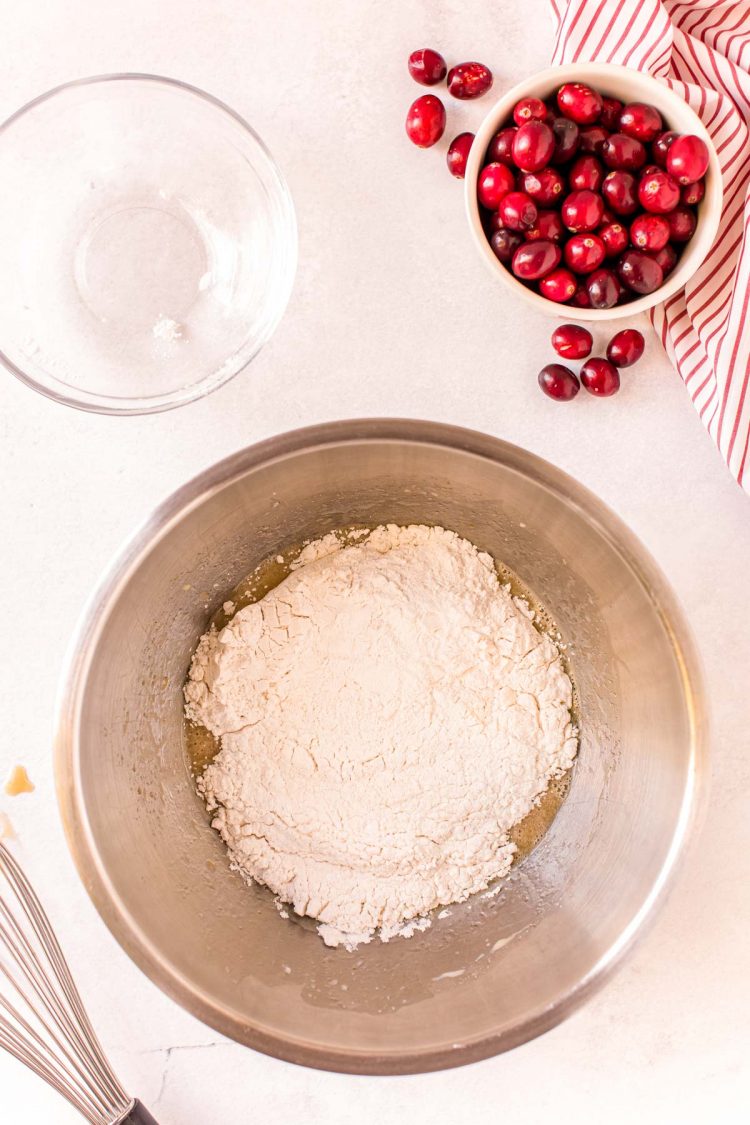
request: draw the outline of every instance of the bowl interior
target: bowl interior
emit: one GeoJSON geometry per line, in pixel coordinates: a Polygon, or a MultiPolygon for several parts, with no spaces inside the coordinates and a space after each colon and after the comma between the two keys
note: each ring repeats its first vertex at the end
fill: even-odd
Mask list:
{"type": "Polygon", "coordinates": [[[627,945],[660,891],[686,829],[697,762],[689,653],[681,644],[668,589],[615,520],[588,495],[541,462],[508,445],[445,428],[408,423],[357,433],[336,428],[249,451],[188,488],[133,545],[84,628],[61,709],[58,737],[58,785],[66,828],[88,889],[115,935],[151,977],[190,1010],[228,1035],[284,1058],[334,1069],[379,1072],[424,1070],[483,1057],[537,1034],[564,1016],[627,945]],[[430,522],[454,529],[511,566],[553,613],[567,644],[580,696],[581,746],[570,793],[546,837],[492,896],[476,896],[412,939],[372,944],[353,953],[325,947],[310,922],[281,918],[267,890],[248,886],[231,870],[188,773],[182,735],[182,686],[196,641],[227,592],[261,560],[339,525],[430,522]]]}
{"type": "Polygon", "coordinates": [[[695,275],[696,284],[701,280],[698,272],[716,237],[722,208],[722,182],[719,161],[710,135],[694,110],[677,94],[648,74],[617,65],[598,63],[581,63],[549,68],[530,77],[509,90],[490,110],[478,130],[469,155],[465,180],[465,201],[472,237],[482,258],[495,276],[499,278],[517,294],[545,313],[569,318],[573,311],[577,320],[598,320],[634,316],[662,302],[682,288],[695,275]],[[476,185],[488,145],[494,135],[512,116],[512,109],[519,98],[531,95],[546,99],[565,82],[581,82],[591,85],[603,94],[627,102],[643,101],[652,104],[661,112],[666,128],[700,136],[708,146],[710,157],[705,196],[698,208],[698,223],[694,236],[684,248],[680,259],[659,290],[630,302],[607,310],[576,308],[551,301],[521,283],[493,254],[483,229],[476,194],[476,185]]]}
{"type": "Polygon", "coordinates": [[[162,409],[196,398],[224,382],[246,364],[270,336],[287,302],[297,261],[294,210],[286,186],[263,143],[239,117],[208,95],[176,82],[144,76],[115,76],[69,84],[37,99],[0,127],[0,239],[4,249],[0,283],[0,357],[35,389],[74,405],[109,412],[136,412],[162,409]]]}

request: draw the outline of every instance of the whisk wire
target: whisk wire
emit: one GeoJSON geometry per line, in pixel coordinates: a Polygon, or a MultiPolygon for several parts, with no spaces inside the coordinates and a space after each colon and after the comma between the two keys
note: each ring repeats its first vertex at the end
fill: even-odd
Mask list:
{"type": "Polygon", "coordinates": [[[123,1119],[133,1104],[114,1074],[94,1032],[57,939],[29,881],[6,847],[0,842],[0,1045],[36,1073],[63,1096],[93,1125],[106,1125],[123,1119]]]}

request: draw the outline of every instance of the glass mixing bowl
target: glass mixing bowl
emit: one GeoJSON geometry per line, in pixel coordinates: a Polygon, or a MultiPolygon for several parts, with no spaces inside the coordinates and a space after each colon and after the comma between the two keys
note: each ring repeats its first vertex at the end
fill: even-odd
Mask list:
{"type": "Polygon", "coordinates": [[[0,360],[25,383],[61,403],[104,413],[134,414],[160,411],[198,399],[226,382],[250,362],[274,331],[288,300],[296,268],[297,238],[293,204],[284,179],[260,138],[236,113],[206,93],[176,81],[154,76],[125,74],[86,79],[61,86],[27,104],[0,127],[0,360]]]}

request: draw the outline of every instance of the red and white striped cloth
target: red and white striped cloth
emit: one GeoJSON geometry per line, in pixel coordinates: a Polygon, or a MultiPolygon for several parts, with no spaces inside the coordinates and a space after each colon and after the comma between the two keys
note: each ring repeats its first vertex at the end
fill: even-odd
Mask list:
{"type": "Polygon", "coordinates": [[[701,117],[715,144],[722,168],[725,205],[717,240],[703,265],[683,290],[652,311],[651,320],[678,371],[703,422],[736,479],[750,493],[750,220],[750,3],[745,0],[575,0],[550,0],[558,26],[553,62],[559,64],[583,60],[615,63],[647,71],[680,94],[701,117]]]}

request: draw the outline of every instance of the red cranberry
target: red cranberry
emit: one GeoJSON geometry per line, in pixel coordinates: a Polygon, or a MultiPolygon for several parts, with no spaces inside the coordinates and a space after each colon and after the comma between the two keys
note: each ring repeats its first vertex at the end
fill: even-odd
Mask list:
{"type": "Polygon", "coordinates": [[[592,307],[598,309],[607,309],[616,305],[622,291],[619,281],[609,269],[600,269],[590,275],[587,282],[587,291],[592,307]]]}
{"type": "Polygon", "coordinates": [[[555,144],[554,133],[548,125],[541,121],[533,120],[519,127],[513,140],[512,153],[514,162],[523,172],[534,172],[543,168],[549,161],[554,151],[555,144]]]}
{"type": "Polygon", "coordinates": [[[617,99],[608,97],[602,97],[602,108],[600,116],[601,125],[612,132],[617,128],[618,118],[623,107],[623,103],[617,99]]]}
{"type": "Polygon", "coordinates": [[[663,127],[661,115],[655,107],[644,103],[630,103],[623,108],[620,114],[618,125],[621,132],[642,142],[647,143],[655,139],[663,127]]]}
{"type": "Polygon", "coordinates": [[[632,366],[642,357],[645,346],[644,336],[636,329],[626,329],[617,333],[611,340],[607,348],[607,359],[618,368],[622,368],[632,366]]]}
{"type": "Polygon", "coordinates": [[[492,249],[496,257],[505,264],[509,264],[515,252],[523,242],[523,238],[521,234],[508,230],[507,228],[501,227],[492,234],[489,240],[492,249]]]}
{"type": "Polygon", "coordinates": [[[450,145],[446,158],[449,170],[454,177],[463,179],[465,177],[466,167],[470,149],[474,139],[474,134],[470,132],[465,132],[456,136],[450,145]]]}
{"type": "Polygon", "coordinates": [[[448,89],[450,94],[460,100],[466,100],[478,98],[487,92],[493,84],[493,77],[491,71],[483,64],[476,62],[466,62],[453,67],[448,73],[448,89]]]}
{"type": "Polygon", "coordinates": [[[534,97],[526,97],[519,100],[516,104],[513,110],[513,117],[516,124],[520,126],[533,119],[545,121],[547,117],[548,111],[547,107],[541,99],[534,97]]]}
{"type": "Polygon", "coordinates": [[[593,231],[600,224],[603,211],[603,204],[601,196],[591,191],[584,190],[571,192],[564,201],[561,210],[563,222],[568,229],[577,232],[593,231]]]}
{"type": "Polygon", "coordinates": [[[665,278],[673,269],[677,261],[677,253],[672,245],[669,242],[666,246],[652,255],[654,259],[661,268],[665,278]]]}
{"type": "Polygon", "coordinates": [[[602,224],[608,225],[616,221],[616,216],[605,205],[603,210],[602,219],[602,224]]]}
{"type": "Polygon", "coordinates": [[[541,389],[548,397],[560,401],[568,401],[573,399],[577,394],[580,388],[579,380],[569,368],[561,364],[552,363],[545,366],[539,373],[538,382],[541,389]]]}
{"type": "Polygon", "coordinates": [[[687,207],[678,206],[666,216],[669,232],[669,237],[673,242],[682,243],[689,241],[692,237],[695,231],[697,223],[695,213],[687,207]]]}
{"type": "Polygon", "coordinates": [[[578,148],[579,142],[579,130],[577,124],[565,117],[555,117],[551,124],[555,140],[555,147],[551,163],[558,164],[564,163],[572,158],[578,148]]]}
{"type": "Polygon", "coordinates": [[[591,154],[600,153],[603,144],[607,141],[610,134],[607,129],[599,125],[594,125],[580,130],[579,139],[579,147],[582,152],[591,154]]]}
{"type": "Polygon", "coordinates": [[[699,180],[692,184],[684,185],[681,189],[681,203],[685,205],[697,205],[704,198],[705,192],[705,180],[699,180]]]}
{"type": "Polygon", "coordinates": [[[551,342],[554,349],[561,357],[571,360],[583,359],[590,354],[593,344],[593,339],[591,333],[583,327],[573,324],[562,324],[552,332],[551,342]]]}
{"type": "Polygon", "coordinates": [[[583,366],[580,373],[580,379],[584,387],[592,394],[599,397],[607,397],[616,393],[620,386],[620,379],[618,369],[608,360],[603,358],[595,357],[588,360],[583,366]]]}
{"type": "Polygon", "coordinates": [[[545,167],[536,172],[526,174],[522,176],[520,185],[523,191],[532,197],[537,205],[548,207],[558,202],[564,190],[564,180],[558,171],[551,167],[545,167]]]}
{"type": "Polygon", "coordinates": [[[600,152],[605,164],[611,169],[622,170],[635,170],[641,168],[646,162],[646,151],[644,145],[638,140],[623,133],[614,133],[601,145],[600,152]]]}
{"type": "Polygon", "coordinates": [[[655,252],[662,249],[670,239],[670,224],[664,217],[654,214],[641,214],[635,218],[630,228],[630,236],[632,244],[639,249],[655,252]]]}
{"type": "Polygon", "coordinates": [[[576,280],[571,272],[563,268],[558,268],[546,275],[539,283],[539,289],[544,297],[558,303],[564,303],[572,298],[576,290],[576,280]]]}
{"type": "Polygon", "coordinates": [[[603,261],[605,256],[605,247],[603,241],[598,235],[590,233],[573,235],[566,243],[564,249],[564,256],[566,265],[575,272],[581,274],[588,274],[597,269],[603,261]]]}
{"type": "Polygon", "coordinates": [[[598,120],[602,109],[602,99],[598,92],[581,83],[567,83],[559,88],[557,95],[557,104],[562,114],[579,124],[590,124],[598,120]]]}
{"type": "Polygon", "coordinates": [[[707,146],[701,138],[693,135],[684,135],[677,138],[669,148],[667,155],[667,171],[681,184],[691,184],[701,179],[707,171],[709,162],[709,151],[707,146]]]}
{"type": "Polygon", "coordinates": [[[581,308],[591,308],[591,301],[587,289],[583,284],[579,285],[569,303],[573,306],[581,308]]]}
{"type": "Polygon", "coordinates": [[[496,211],[493,211],[483,216],[483,221],[488,233],[488,235],[500,229],[504,229],[501,218],[496,211]]]}
{"type": "Polygon", "coordinates": [[[408,137],[417,147],[425,148],[433,146],[442,137],[446,122],[446,115],[444,107],[439,98],[433,95],[423,95],[414,101],[408,112],[405,126],[408,137]]]}
{"type": "MultiPolygon", "coordinates": [[[[534,201],[525,193],[518,191],[511,191],[499,201],[498,212],[504,225],[512,230],[522,231],[532,228],[537,219],[538,212],[534,201]]],[[[498,167],[505,167],[503,164],[498,167]]]]}
{"type": "Polygon", "coordinates": [[[508,193],[513,191],[515,184],[513,175],[507,166],[498,162],[486,165],[481,171],[477,183],[477,194],[480,203],[489,210],[497,210],[501,201],[508,193]]]}
{"type": "Polygon", "coordinates": [[[604,179],[601,190],[605,200],[613,212],[619,215],[628,215],[633,213],[638,209],[637,182],[635,178],[631,173],[622,171],[611,171],[604,179]]]}
{"type": "Polygon", "coordinates": [[[553,242],[545,240],[539,240],[530,242],[525,242],[515,251],[512,261],[512,270],[515,276],[523,280],[537,280],[549,273],[559,265],[561,258],[561,251],[559,245],[553,242]]]}
{"type": "Polygon", "coordinates": [[[678,184],[671,175],[661,171],[642,177],[638,187],[638,198],[645,210],[655,213],[665,213],[671,211],[678,205],[680,198],[680,189],[678,184]]]}
{"type": "Polygon", "coordinates": [[[663,170],[657,165],[652,163],[653,164],[646,164],[640,171],[640,176],[641,178],[652,175],[663,170]]]}
{"type": "Polygon", "coordinates": [[[628,232],[622,224],[616,222],[612,222],[600,227],[597,232],[603,243],[605,248],[605,253],[607,257],[617,257],[626,249],[629,243],[629,237],[628,232]]]}
{"type": "Polygon", "coordinates": [[[670,130],[659,133],[652,143],[651,150],[652,159],[656,164],[662,168],[666,168],[667,154],[672,143],[676,140],[679,135],[677,132],[670,130]]]}
{"type": "Polygon", "coordinates": [[[630,290],[643,295],[650,294],[659,288],[663,282],[663,271],[654,258],[639,250],[632,249],[625,252],[620,259],[618,265],[618,273],[621,280],[630,290]]]}
{"type": "Polygon", "coordinates": [[[512,154],[512,146],[513,140],[517,131],[516,127],[507,127],[500,130],[493,138],[489,145],[486,156],[487,161],[506,163],[508,165],[513,165],[512,154]]]}
{"type": "Polygon", "coordinates": [[[415,50],[409,57],[408,64],[409,72],[414,80],[425,86],[432,86],[440,82],[445,78],[447,69],[444,58],[437,52],[428,48],[415,50]]]}
{"type": "Polygon", "coordinates": [[[557,242],[562,240],[564,232],[563,224],[559,213],[555,210],[540,210],[534,225],[525,232],[526,241],[534,241],[540,239],[545,239],[557,242]]]}
{"type": "Polygon", "coordinates": [[[590,190],[596,192],[600,190],[604,175],[602,165],[596,157],[591,155],[585,155],[577,158],[569,169],[568,177],[570,188],[574,190],[590,190]]]}

